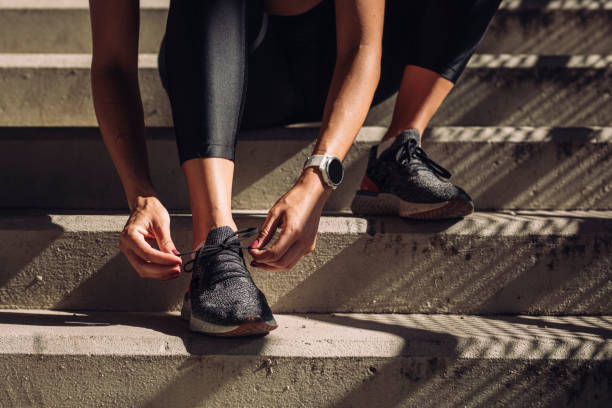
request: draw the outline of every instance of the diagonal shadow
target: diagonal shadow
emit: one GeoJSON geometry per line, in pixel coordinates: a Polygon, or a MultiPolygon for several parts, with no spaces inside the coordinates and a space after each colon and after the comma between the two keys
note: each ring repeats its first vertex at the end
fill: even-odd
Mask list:
{"type": "Polygon", "coordinates": [[[52,243],[64,234],[63,228],[52,222],[51,218],[47,215],[21,217],[18,213],[12,214],[8,211],[0,220],[0,240],[3,244],[0,250],[0,305],[20,304],[16,299],[22,295],[10,289],[15,285],[20,286],[27,290],[38,285],[40,276],[40,265],[37,265],[37,261],[42,253],[50,247],[52,243]],[[26,274],[18,273],[23,270],[28,270],[26,274]],[[18,240],[14,235],[18,233],[18,240]],[[19,282],[14,282],[15,278],[19,282]]]}
{"type": "MultiPolygon", "coordinates": [[[[370,368],[371,376],[346,393],[340,400],[328,405],[335,408],[383,406],[388,407],[454,407],[463,406],[478,407],[529,406],[536,400],[541,407],[576,406],[603,406],[597,395],[593,397],[587,384],[595,378],[591,373],[595,366],[604,372],[609,371],[605,362],[594,362],[587,360],[573,360],[568,364],[550,359],[552,350],[542,354],[538,349],[538,340],[534,339],[524,353],[527,357],[532,351],[541,355],[537,360],[473,358],[461,358],[463,350],[469,349],[473,344],[464,342],[459,345],[456,338],[448,338],[447,334],[410,328],[393,324],[393,315],[380,322],[339,315],[312,315],[312,319],[368,330],[382,331],[402,337],[406,343],[399,355],[412,357],[400,361],[374,362],[370,368]],[[411,345],[423,342],[430,344],[423,350],[411,349],[411,345]],[[405,377],[398,382],[396,375],[398,371],[405,377]],[[571,365],[571,370],[567,370],[566,365],[571,365]],[[419,355],[436,357],[418,357],[419,355]]],[[[505,317],[491,316],[487,318],[516,323],[526,322],[505,317]]],[[[496,347],[495,342],[490,342],[482,352],[483,357],[496,347]]],[[[593,355],[599,355],[607,346],[603,343],[592,351],[593,355]]],[[[500,333],[511,337],[514,333],[500,333]]],[[[585,333],[581,325],[579,333],[585,333]]],[[[598,334],[602,335],[606,332],[599,330],[598,334]]],[[[572,358],[572,349],[567,357],[572,358]]],[[[573,329],[564,325],[562,329],[573,329]]],[[[603,381],[599,385],[606,387],[603,381]]]]}
{"type": "MultiPolygon", "coordinates": [[[[137,403],[142,406],[159,407],[191,407],[205,405],[210,398],[214,398],[227,383],[235,380],[235,373],[242,370],[253,371],[263,359],[258,356],[268,340],[265,336],[234,338],[216,338],[189,331],[186,322],[176,315],[162,314],[112,313],[75,313],[71,315],[43,314],[12,312],[7,311],[0,313],[0,324],[8,324],[42,326],[114,326],[118,325],[144,328],[180,338],[189,356],[162,356],[165,362],[159,376],[153,377],[159,392],[151,396],[138,395],[143,390],[134,390],[137,403]],[[236,356],[236,358],[222,359],[217,356],[236,356]],[[254,358],[243,358],[243,356],[257,356],[254,358]]],[[[147,356],[129,356],[130,365],[117,367],[116,361],[110,365],[115,370],[124,370],[126,377],[137,377],[140,370],[144,373],[155,367],[147,356]]],[[[79,370],[83,367],[78,364],[72,370],[79,370]]],[[[103,368],[98,368],[101,375],[105,374],[103,368]]],[[[100,356],[99,360],[112,357],[100,356]]],[[[104,379],[100,378],[100,384],[104,384],[104,379]]],[[[70,365],[70,359],[63,363],[70,365]]],[[[106,367],[104,363],[97,367],[106,367]]]]}

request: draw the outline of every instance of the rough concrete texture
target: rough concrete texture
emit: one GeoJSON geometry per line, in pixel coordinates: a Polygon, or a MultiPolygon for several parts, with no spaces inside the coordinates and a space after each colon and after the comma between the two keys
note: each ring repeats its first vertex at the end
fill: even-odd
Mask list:
{"type": "Polygon", "coordinates": [[[607,0],[601,1],[533,1],[529,4],[521,0],[517,0],[517,7],[512,7],[508,1],[497,13],[477,50],[480,53],[529,53],[545,55],[605,54],[612,53],[612,2],[607,0]]]}
{"type": "MultiPolygon", "coordinates": [[[[431,122],[435,126],[451,125],[480,126],[605,126],[612,124],[612,112],[609,108],[612,85],[612,55],[542,57],[531,55],[480,55],[475,56],[459,81],[431,122]]],[[[82,54],[0,54],[0,126],[96,126],[90,92],[89,67],[89,56],[82,54]]],[[[169,103],[160,82],[156,66],[156,55],[144,53],[141,57],[140,81],[146,122],[149,126],[171,126],[169,103]]],[[[390,97],[372,108],[365,125],[387,125],[391,118],[395,97],[390,97]]]]}
{"type": "MultiPolygon", "coordinates": [[[[548,314],[553,315],[612,314],[612,212],[541,212],[513,214],[478,213],[462,221],[432,222],[411,222],[393,218],[322,217],[316,249],[288,272],[252,271],[255,281],[264,292],[276,312],[453,313],[484,314],[548,314]]],[[[189,279],[188,274],[170,283],[139,279],[118,250],[118,238],[126,216],[67,215],[5,215],[0,222],[0,308],[47,308],[97,310],[164,311],[178,309],[189,279]]],[[[191,247],[190,216],[177,216],[172,219],[174,241],[181,251],[191,247]]],[[[264,216],[241,216],[237,218],[239,226],[261,226],[264,216]]]]}
{"type": "MultiPolygon", "coordinates": [[[[91,26],[88,5],[87,1],[81,1],[77,7],[71,7],[64,1],[45,1],[42,7],[29,7],[29,2],[21,0],[10,1],[16,7],[7,7],[9,2],[0,1],[0,53],[91,53],[91,26]]],[[[147,53],[157,52],[166,26],[167,8],[159,8],[146,7],[141,3],[141,19],[139,45],[140,52],[147,53]]]]}
{"type": "MultiPolygon", "coordinates": [[[[477,209],[486,210],[514,209],[611,210],[612,204],[612,128],[521,128],[439,127],[430,129],[424,138],[424,146],[429,156],[453,172],[452,181],[466,189],[474,199],[477,209]]],[[[96,128],[5,128],[0,131],[0,174],[9,175],[0,179],[0,191],[4,192],[0,207],[5,208],[109,210],[126,208],[124,192],[96,128]],[[39,166],[46,169],[44,174],[33,168],[23,157],[35,158],[39,166]]],[[[280,128],[245,133],[240,136],[237,153],[232,205],[234,209],[266,210],[292,186],[314,144],[318,128],[314,127],[280,128]]],[[[172,129],[149,128],[149,153],[154,183],[165,205],[172,210],[189,211],[189,201],[183,176],[180,169],[172,129]]],[[[327,211],[350,212],[350,204],[364,174],[369,149],[378,142],[385,132],[385,128],[365,127],[361,132],[345,161],[346,175],[342,185],[331,197],[326,206],[327,211]]]]}
{"type": "Polygon", "coordinates": [[[186,324],[175,315],[50,313],[42,311],[0,311],[0,368],[5,374],[5,386],[0,391],[0,404],[11,406],[149,406],[157,407],[232,406],[266,407],[271,406],[365,407],[380,406],[411,407],[608,407],[612,398],[610,379],[612,372],[612,319],[608,317],[555,318],[518,316],[510,317],[429,316],[423,315],[320,315],[278,316],[279,329],[264,337],[245,339],[215,339],[188,332],[186,324]]]}
{"type": "MultiPolygon", "coordinates": [[[[490,53],[536,53],[546,55],[595,53],[605,54],[612,53],[612,42],[608,40],[612,34],[612,2],[605,1],[582,1],[562,2],[532,1],[504,2],[492,22],[486,35],[479,48],[479,52],[490,53]]],[[[34,53],[43,51],[49,53],[91,53],[91,39],[88,5],[86,0],[71,1],[61,0],[46,1],[2,0],[0,4],[0,53],[34,53]]],[[[144,53],[154,53],[158,51],[165,27],[168,1],[141,1],[140,51],[144,53]]]]}
{"type": "MultiPolygon", "coordinates": [[[[459,80],[429,124],[433,126],[451,125],[474,126],[587,126],[595,125],[604,126],[612,123],[612,110],[607,107],[611,104],[612,74],[612,58],[607,55],[573,56],[502,55],[476,54],[459,80]]],[[[396,97],[391,97],[371,108],[365,125],[389,125],[396,97]]]]}

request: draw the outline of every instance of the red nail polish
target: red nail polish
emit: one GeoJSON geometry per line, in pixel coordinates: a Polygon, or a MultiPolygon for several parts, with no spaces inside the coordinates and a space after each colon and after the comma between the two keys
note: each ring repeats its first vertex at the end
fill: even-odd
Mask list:
{"type": "Polygon", "coordinates": [[[174,249],[172,251],[173,254],[178,255],[180,254],[178,250],[174,249]]]}
{"type": "Polygon", "coordinates": [[[251,245],[251,246],[249,247],[254,248],[259,244],[259,240],[255,240],[251,245]]]}

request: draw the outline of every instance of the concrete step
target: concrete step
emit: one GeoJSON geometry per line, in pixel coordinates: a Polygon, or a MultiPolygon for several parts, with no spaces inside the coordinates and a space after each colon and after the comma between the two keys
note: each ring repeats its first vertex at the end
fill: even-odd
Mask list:
{"type": "MultiPolygon", "coordinates": [[[[89,8],[89,2],[85,0],[0,0],[0,53],[91,53],[91,28],[89,8]]],[[[158,51],[165,29],[169,0],[140,0],[141,9],[140,14],[141,19],[139,44],[141,52],[153,53],[158,51]]]]}
{"type": "MultiPolygon", "coordinates": [[[[612,74],[612,55],[540,56],[533,54],[474,54],[466,70],[431,121],[432,126],[452,125],[457,126],[589,126],[593,125],[606,126],[612,123],[612,110],[607,107],[611,104],[612,74]]],[[[386,126],[391,122],[395,96],[371,108],[366,124],[386,126]]]]}
{"type": "MultiPolygon", "coordinates": [[[[481,53],[528,53],[554,55],[563,54],[612,54],[612,42],[608,40],[612,35],[612,2],[608,0],[570,1],[523,1],[513,0],[503,2],[479,48],[481,53]]],[[[0,0],[0,53],[91,53],[91,36],[88,5],[87,0],[0,0]]],[[[168,0],[141,0],[140,50],[144,53],[157,53],[165,28],[168,0]]]]}
{"type": "MultiPolygon", "coordinates": [[[[453,173],[452,181],[466,189],[472,195],[478,209],[553,209],[612,210],[612,128],[436,127],[425,134],[425,147],[429,155],[453,173]]],[[[1,208],[76,209],[106,210],[126,208],[124,193],[96,128],[0,128],[0,174],[1,208]],[[32,159],[38,164],[32,167],[32,159]]],[[[236,173],[233,189],[233,209],[266,209],[291,187],[314,143],[319,128],[310,126],[244,132],[238,144],[236,173]]],[[[154,182],[165,204],[171,209],[188,211],[189,202],[182,173],[179,167],[172,129],[151,127],[148,131],[150,160],[154,182]]],[[[385,128],[367,127],[362,130],[346,160],[346,177],[342,186],[333,194],[326,207],[328,211],[349,211],[351,201],[365,171],[369,149],[378,142],[385,132],[385,128]]]]}
{"type": "MultiPolygon", "coordinates": [[[[540,57],[532,54],[508,55],[477,54],[473,57],[465,73],[431,122],[433,126],[453,125],[508,126],[607,126],[612,124],[612,112],[609,108],[612,85],[612,55],[540,57]]],[[[86,54],[0,54],[0,126],[96,126],[91,98],[89,73],[90,56],[86,54]]],[[[156,54],[141,54],[140,59],[140,80],[146,123],[150,126],[171,126],[171,118],[168,101],[159,79],[156,54]]],[[[373,107],[365,124],[386,126],[390,122],[394,101],[393,97],[373,107]]]]}
{"type": "MultiPolygon", "coordinates": [[[[546,314],[551,315],[612,314],[612,212],[521,212],[516,214],[494,213],[477,213],[461,221],[431,222],[410,222],[395,218],[360,218],[323,216],[320,223],[316,250],[287,272],[252,271],[255,281],[266,295],[274,310],[281,313],[332,312],[499,314],[546,314]]],[[[187,273],[171,283],[139,279],[118,250],[118,238],[127,217],[123,215],[4,214],[0,221],[0,308],[137,311],[162,311],[178,309],[190,277],[187,273]]],[[[181,251],[191,249],[191,217],[175,215],[172,220],[174,242],[181,251]]],[[[236,214],[238,226],[261,226],[264,215],[236,214]]]]}
{"type": "Polygon", "coordinates": [[[176,314],[143,314],[67,313],[16,310],[0,312],[0,367],[6,386],[0,389],[0,406],[52,406],[243,407],[505,407],[609,407],[612,400],[610,381],[612,374],[612,317],[481,317],[432,315],[372,315],[354,314],[277,316],[280,328],[264,337],[245,339],[216,339],[188,332],[186,325],[176,314]]]}
{"type": "Polygon", "coordinates": [[[481,53],[527,53],[547,55],[602,54],[612,54],[612,0],[555,1],[537,0],[504,0],[477,50],[481,53]]]}

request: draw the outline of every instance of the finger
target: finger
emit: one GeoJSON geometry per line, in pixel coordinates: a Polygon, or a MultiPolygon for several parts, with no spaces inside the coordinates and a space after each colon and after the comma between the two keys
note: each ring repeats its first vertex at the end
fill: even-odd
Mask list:
{"type": "Polygon", "coordinates": [[[252,262],[251,265],[252,266],[261,269],[271,271],[275,271],[280,270],[276,267],[273,267],[265,264],[261,264],[256,262],[252,262]]]}
{"type": "Polygon", "coordinates": [[[278,227],[281,221],[281,217],[271,210],[268,214],[264,223],[260,230],[258,237],[251,246],[252,249],[260,249],[266,246],[272,238],[278,227]]]}
{"type": "Polygon", "coordinates": [[[147,262],[138,257],[137,254],[130,250],[124,252],[128,260],[137,272],[142,278],[148,278],[162,280],[174,279],[180,275],[180,266],[169,267],[164,265],[158,265],[147,262]]]}
{"type": "Polygon", "coordinates": [[[279,237],[270,248],[261,250],[252,250],[251,254],[256,262],[261,263],[267,263],[274,262],[282,258],[297,239],[296,230],[292,228],[287,227],[283,228],[279,237]]]}
{"type": "Polygon", "coordinates": [[[282,270],[289,270],[293,268],[299,261],[302,258],[309,253],[308,246],[299,242],[295,242],[289,249],[282,258],[275,262],[275,266],[278,266],[282,270]]]}
{"type": "Polygon", "coordinates": [[[180,257],[157,250],[151,247],[146,241],[143,235],[135,232],[127,232],[123,238],[126,246],[136,254],[142,260],[161,265],[171,265],[173,266],[182,264],[181,263],[180,257]]]}
{"type": "MultiPolygon", "coordinates": [[[[171,238],[170,227],[169,223],[163,222],[164,223],[153,222],[153,231],[155,235],[155,238],[161,251],[168,253],[174,253],[178,252],[171,238]]],[[[177,257],[179,260],[181,259],[177,257]]]]}
{"type": "Polygon", "coordinates": [[[273,270],[288,270],[292,268],[301,258],[309,252],[306,245],[302,244],[296,241],[287,251],[282,257],[277,260],[273,261],[252,261],[259,265],[264,265],[268,267],[273,268],[273,270]]]}

